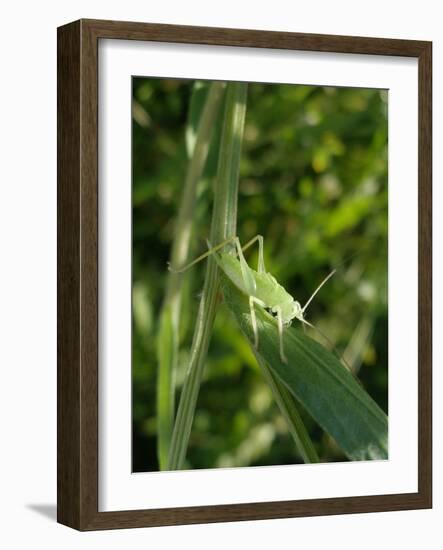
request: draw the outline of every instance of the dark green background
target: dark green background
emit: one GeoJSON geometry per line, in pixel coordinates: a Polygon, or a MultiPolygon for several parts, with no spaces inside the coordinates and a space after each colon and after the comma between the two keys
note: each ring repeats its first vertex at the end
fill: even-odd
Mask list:
{"type": "MultiPolygon", "coordinates": [[[[265,266],[302,305],[318,284],[335,267],[339,271],[318,294],[307,312],[307,319],[326,333],[355,369],[366,390],[387,413],[387,97],[387,91],[378,90],[253,83],[249,85],[239,190],[238,235],[243,243],[258,233],[265,237],[265,266]]],[[[157,470],[155,400],[157,319],[162,300],[174,220],[188,164],[185,136],[192,81],[137,78],[133,80],[133,466],[135,471],[157,470]]],[[[200,468],[301,463],[285,424],[260,373],[248,345],[225,306],[221,304],[216,321],[187,456],[186,468],[200,468]]],[[[202,263],[187,274],[182,326],[182,348],[177,382],[179,393],[186,365],[204,267],[202,263]]],[[[199,196],[195,217],[199,228],[193,240],[192,258],[205,250],[209,231],[212,181],[216,158],[211,154],[208,168],[199,187],[199,196]]],[[[322,461],[346,460],[335,444],[305,413],[304,417],[322,461]]],[[[246,255],[254,268],[257,260],[255,249],[246,255]]]]}

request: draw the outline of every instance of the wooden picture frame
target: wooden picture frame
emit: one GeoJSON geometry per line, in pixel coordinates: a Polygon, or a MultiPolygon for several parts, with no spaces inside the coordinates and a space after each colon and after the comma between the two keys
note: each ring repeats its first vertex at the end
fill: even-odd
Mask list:
{"type": "Polygon", "coordinates": [[[432,376],[431,372],[432,260],[431,254],[432,114],[432,43],[421,41],[322,35],[92,20],[80,20],[58,28],[58,522],[80,530],[89,530],[279,518],[427,508],[432,507],[432,376]],[[418,59],[419,112],[418,129],[419,140],[418,147],[419,281],[418,434],[418,492],[410,493],[320,499],[106,512],[98,512],[98,178],[98,43],[99,39],[115,39],[310,51],[412,57],[418,59]]]}

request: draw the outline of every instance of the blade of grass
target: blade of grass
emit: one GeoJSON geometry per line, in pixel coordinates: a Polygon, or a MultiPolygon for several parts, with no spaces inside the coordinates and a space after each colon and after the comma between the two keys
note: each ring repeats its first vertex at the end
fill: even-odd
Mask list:
{"type": "MultiPolygon", "coordinates": [[[[159,331],[157,341],[158,374],[157,381],[157,416],[158,456],[160,470],[166,469],[174,418],[174,397],[175,389],[174,376],[177,360],[179,345],[179,327],[183,282],[183,275],[179,273],[169,272],[166,287],[166,292],[160,316],[159,331]]],[[[193,149],[186,175],[183,191],[176,223],[170,258],[171,265],[182,265],[187,261],[191,237],[197,191],[197,185],[202,175],[207,158],[213,129],[222,101],[225,84],[221,82],[214,82],[210,84],[197,127],[193,149]]]]}
{"type": "MultiPolygon", "coordinates": [[[[231,82],[227,85],[223,126],[216,182],[214,192],[214,202],[210,238],[212,242],[221,242],[236,233],[238,182],[240,156],[246,107],[247,84],[231,82]]],[[[200,384],[215,316],[219,287],[219,276],[216,262],[210,257],[207,263],[204,286],[196,322],[188,369],[181,395],[173,431],[169,456],[168,470],[182,469],[191,431],[200,384]]]]}
{"type": "Polygon", "coordinates": [[[297,449],[305,463],[319,463],[319,458],[299,412],[293,396],[279,379],[268,365],[254,349],[252,349],[266,381],[270,387],[277,404],[282,414],[285,419],[289,430],[295,442],[297,449]]]}

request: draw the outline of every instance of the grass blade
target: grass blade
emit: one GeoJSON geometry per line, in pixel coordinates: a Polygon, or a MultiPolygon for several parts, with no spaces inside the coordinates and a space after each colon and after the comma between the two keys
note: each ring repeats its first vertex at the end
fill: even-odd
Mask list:
{"type": "MultiPolygon", "coordinates": [[[[239,163],[246,107],[247,84],[234,82],[227,85],[226,100],[215,190],[211,230],[211,241],[220,243],[228,236],[234,235],[236,230],[238,182],[239,163]]],[[[219,278],[217,265],[213,259],[208,258],[204,286],[199,308],[191,351],[190,363],[181,395],[172,437],[168,465],[168,469],[173,470],[180,469],[184,462],[193,420],[202,375],[215,316],[219,287],[219,278]]]]}

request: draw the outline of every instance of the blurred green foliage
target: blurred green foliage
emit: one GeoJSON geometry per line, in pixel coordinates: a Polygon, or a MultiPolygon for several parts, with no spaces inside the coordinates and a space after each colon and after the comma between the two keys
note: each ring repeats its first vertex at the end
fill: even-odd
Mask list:
{"type": "MultiPolygon", "coordinates": [[[[387,413],[387,198],[387,92],[383,90],[250,83],[241,165],[238,218],[238,235],[243,243],[258,233],[265,237],[265,265],[297,300],[303,304],[326,274],[337,267],[337,273],[320,292],[308,309],[307,319],[327,335],[351,365],[369,393],[387,413]]],[[[136,78],[133,82],[133,471],[157,471],[155,401],[157,320],[162,301],[167,263],[187,162],[185,135],[192,81],[136,78]]],[[[187,455],[187,468],[200,468],[301,463],[293,441],[254,360],[250,348],[224,304],[220,304],[187,455]]],[[[200,265],[187,274],[181,333],[182,340],[177,384],[179,392],[184,377],[204,266],[200,265]]],[[[211,214],[211,170],[201,183],[195,217],[198,230],[194,239],[192,256],[205,250],[211,214]]],[[[332,440],[303,412],[306,424],[322,461],[347,460],[332,440]]],[[[257,262],[256,250],[246,254],[253,268],[257,262]]],[[[309,335],[328,346],[314,331],[309,335]]]]}

